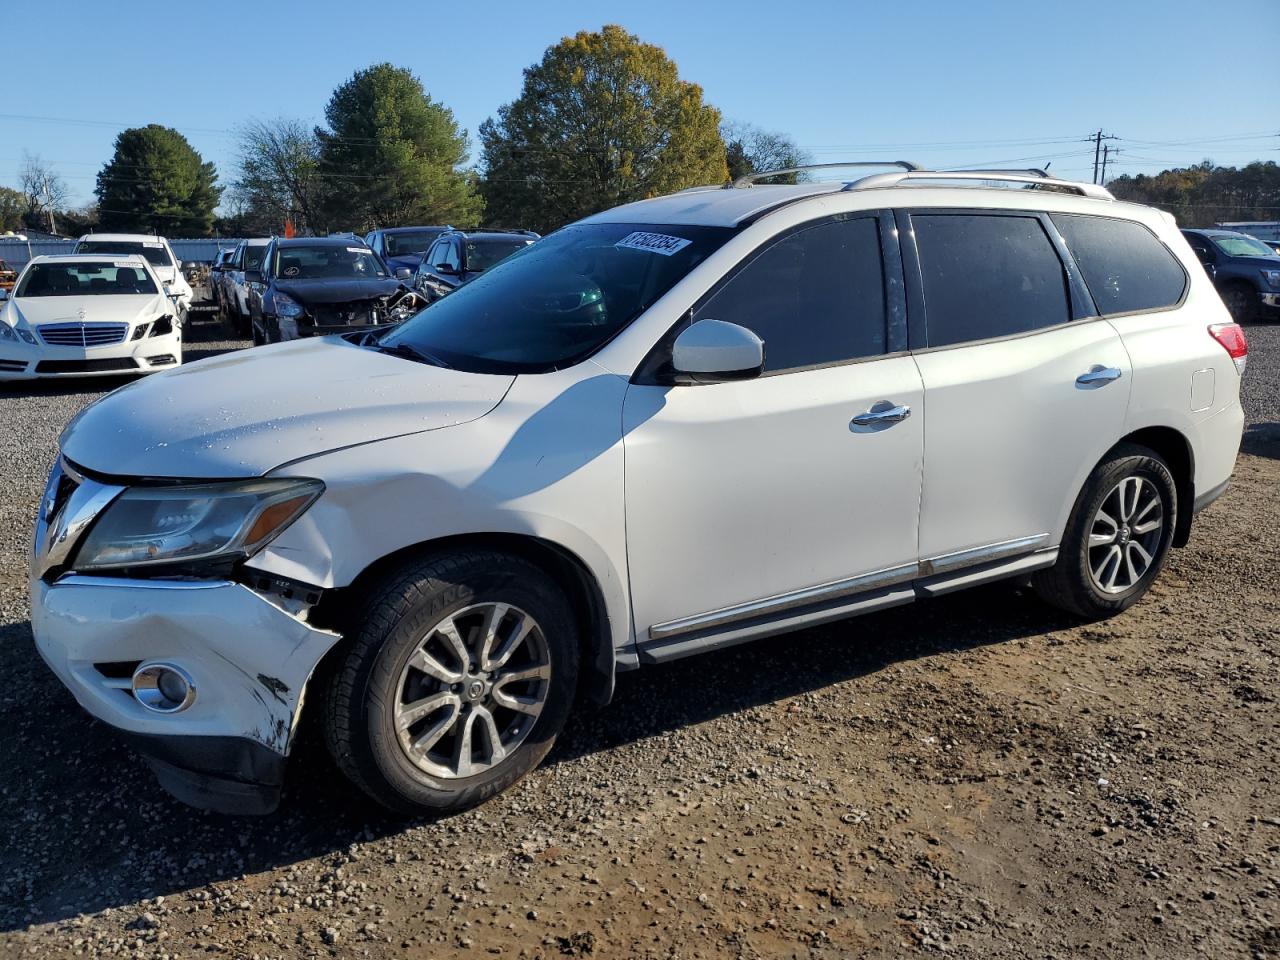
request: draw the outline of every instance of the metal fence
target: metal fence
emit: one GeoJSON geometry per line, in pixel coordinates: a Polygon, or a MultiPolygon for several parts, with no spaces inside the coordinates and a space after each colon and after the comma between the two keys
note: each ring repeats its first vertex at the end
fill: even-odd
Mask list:
{"type": "MultiPolygon", "coordinates": [[[[4,260],[11,268],[20,270],[34,256],[68,254],[74,251],[76,240],[38,240],[28,241],[0,238],[0,260],[4,260]]],[[[170,239],[169,243],[178,259],[185,262],[212,262],[219,251],[233,248],[241,241],[237,238],[199,238],[195,239],[170,239]]]]}

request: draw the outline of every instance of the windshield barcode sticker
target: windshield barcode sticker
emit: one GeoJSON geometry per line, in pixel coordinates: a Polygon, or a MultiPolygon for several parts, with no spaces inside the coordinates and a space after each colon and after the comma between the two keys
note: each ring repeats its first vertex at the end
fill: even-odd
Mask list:
{"type": "Polygon", "coordinates": [[[645,232],[634,232],[616,242],[615,247],[619,248],[640,250],[670,256],[678,252],[690,244],[691,240],[667,235],[645,232]]]}
{"type": "Polygon", "coordinates": [[[365,252],[365,248],[355,247],[349,246],[345,248],[347,252],[350,252],[360,254],[365,252]]]}
{"type": "Polygon", "coordinates": [[[141,245],[145,248],[163,248],[163,243],[156,241],[143,241],[141,245]]]}

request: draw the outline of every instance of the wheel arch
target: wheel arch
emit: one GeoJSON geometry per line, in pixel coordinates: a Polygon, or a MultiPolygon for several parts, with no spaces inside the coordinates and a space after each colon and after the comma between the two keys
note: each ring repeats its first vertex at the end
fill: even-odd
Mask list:
{"type": "Polygon", "coordinates": [[[1157,453],[1168,465],[1173,476],[1177,493],[1177,508],[1172,546],[1183,547],[1189,541],[1195,496],[1195,463],[1193,450],[1187,437],[1177,429],[1165,426],[1149,426],[1132,432],[1119,440],[1117,444],[1127,443],[1145,447],[1157,453]]]}
{"type": "MultiPolygon", "coordinates": [[[[612,697],[616,670],[616,659],[605,596],[596,577],[579,556],[561,545],[534,535],[512,533],[474,533],[448,536],[403,547],[370,563],[347,586],[327,591],[313,617],[318,624],[334,627],[342,632],[355,600],[367,592],[368,586],[389,571],[410,561],[461,550],[487,550],[518,557],[536,565],[551,575],[565,592],[573,609],[582,649],[579,695],[595,705],[606,705],[612,697]]],[[[340,642],[331,648],[317,668],[317,674],[339,661],[344,644],[340,642]]]]}

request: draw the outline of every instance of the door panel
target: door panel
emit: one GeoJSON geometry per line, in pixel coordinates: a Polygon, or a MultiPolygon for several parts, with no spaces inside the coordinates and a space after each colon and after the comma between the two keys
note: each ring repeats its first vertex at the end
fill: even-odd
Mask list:
{"type": "Polygon", "coordinates": [[[894,566],[915,563],[924,431],[921,378],[910,356],[898,356],[731,383],[678,387],[632,385],[624,403],[628,555],[637,636],[642,643],[654,625],[894,566]],[[879,426],[857,426],[850,422],[876,405],[909,406],[911,416],[879,426]]]}
{"type": "Polygon", "coordinates": [[[1056,545],[1065,516],[1093,466],[1123,432],[1131,380],[1130,360],[1112,326],[1104,320],[1074,322],[1026,336],[916,354],[924,385],[926,465],[921,506],[920,551],[923,559],[1043,533],[1056,545]],[[1097,367],[1120,371],[1119,379],[1079,384],[1076,379],[1097,367]]]}

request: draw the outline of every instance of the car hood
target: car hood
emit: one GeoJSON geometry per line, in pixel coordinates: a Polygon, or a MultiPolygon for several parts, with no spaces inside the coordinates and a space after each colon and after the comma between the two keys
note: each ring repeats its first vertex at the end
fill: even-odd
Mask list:
{"type": "Polygon", "coordinates": [[[167,298],[158,294],[144,295],[102,295],[59,297],[24,297],[9,301],[16,318],[32,327],[47,323],[84,322],[88,323],[99,322],[131,323],[150,320],[161,314],[171,312],[167,298]]]}
{"type": "Polygon", "coordinates": [[[391,295],[403,288],[402,281],[393,278],[372,280],[354,279],[322,279],[289,281],[277,280],[274,284],[275,290],[286,294],[298,302],[304,304],[330,304],[372,299],[391,295]]]}
{"type": "Polygon", "coordinates": [[[399,267],[406,267],[412,270],[416,268],[422,259],[423,253],[394,256],[389,256],[384,258],[385,262],[392,271],[399,267]]]}
{"type": "Polygon", "coordinates": [[[281,465],[340,448],[462,424],[483,417],[501,401],[515,377],[465,373],[394,357],[332,337],[298,341],[222,355],[142,379],[111,393],[73,419],[60,438],[63,454],[75,464],[99,473],[129,477],[232,478],[259,476],[281,465]]]}

